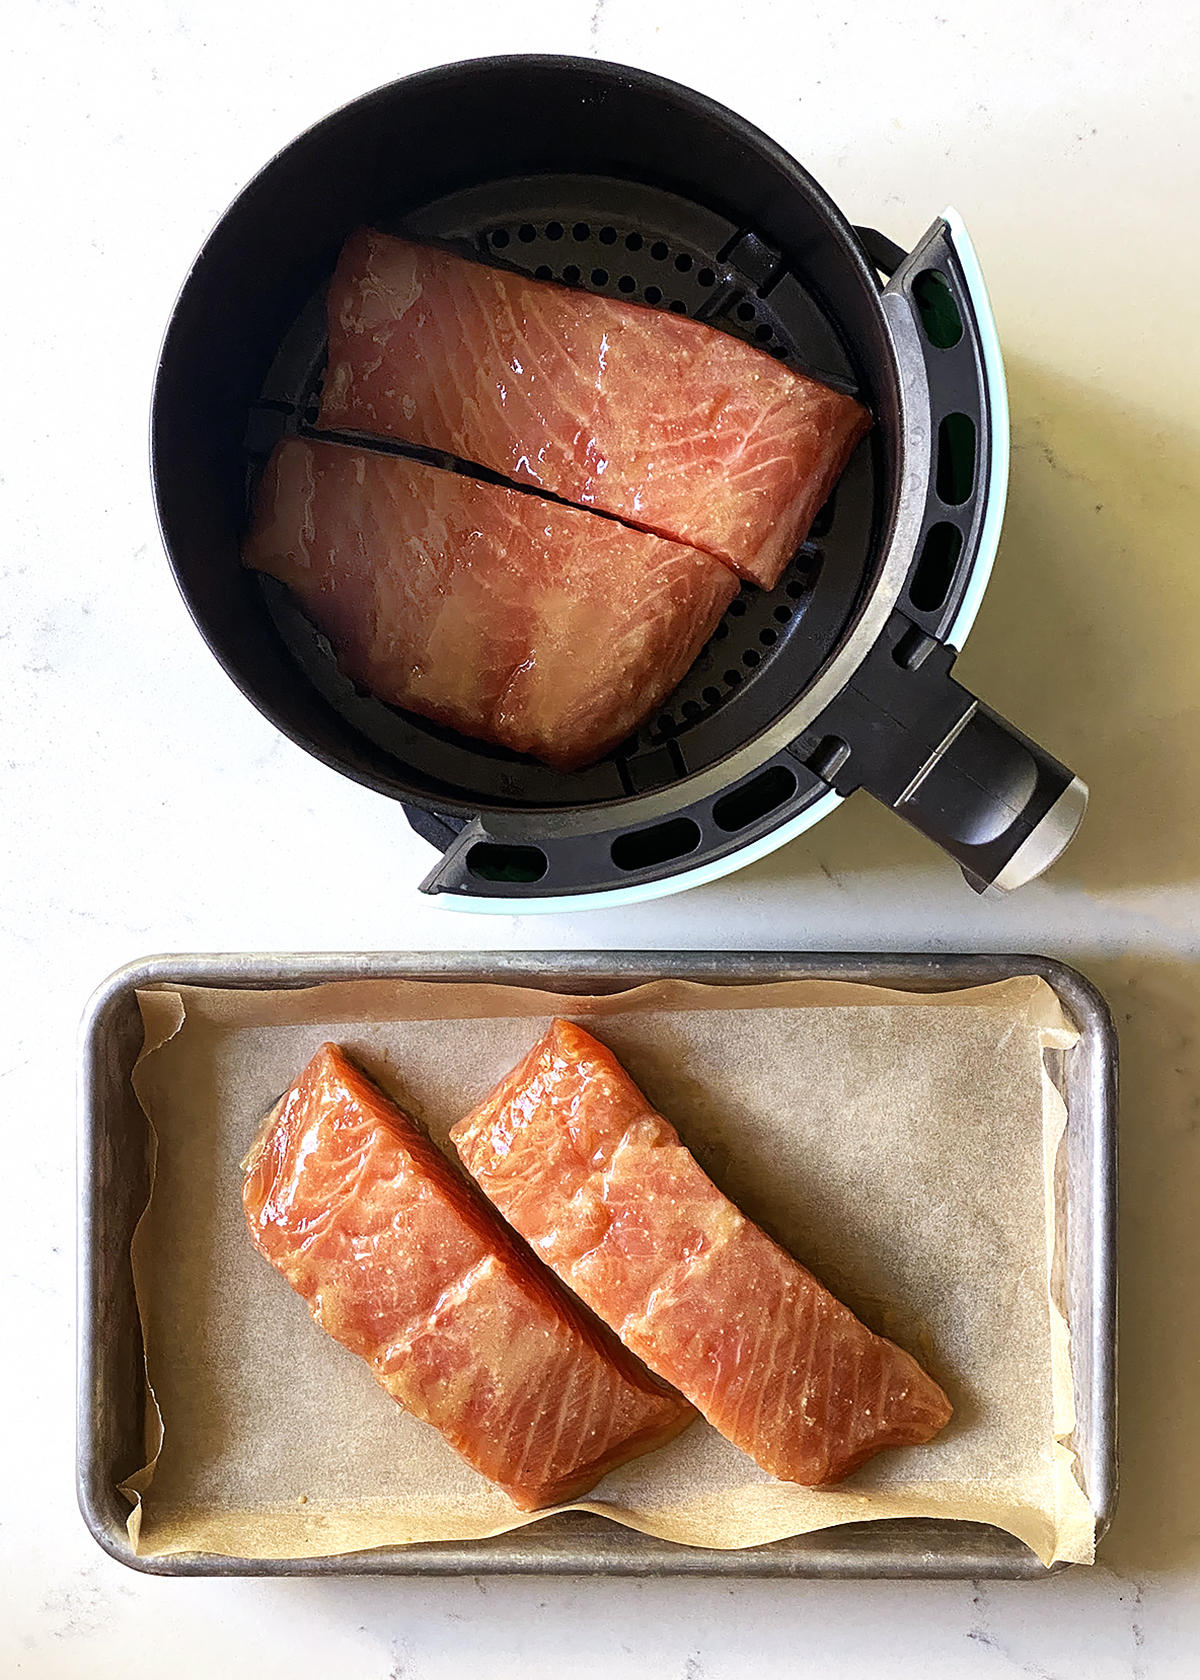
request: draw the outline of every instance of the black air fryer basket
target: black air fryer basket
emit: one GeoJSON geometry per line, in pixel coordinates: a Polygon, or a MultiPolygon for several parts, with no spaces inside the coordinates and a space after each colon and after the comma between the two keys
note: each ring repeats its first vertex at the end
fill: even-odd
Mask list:
{"type": "Polygon", "coordinates": [[[697,93],[627,67],[539,55],[473,61],[412,76],[361,99],[298,138],[249,185],[212,234],[183,289],[164,344],[153,406],[154,479],[164,538],[179,586],[209,646],[252,702],[287,735],[330,766],[402,802],[413,826],[443,854],[422,887],[464,908],[543,908],[649,897],[730,871],[800,832],[856,788],[865,787],[956,858],[972,886],[1017,886],[1045,869],[1070,841],[1087,801],[1082,782],[952,680],[952,665],[978,606],[998,539],[1007,473],[1007,413],[1000,356],[978,266],[961,222],[948,211],[909,255],[872,230],[851,227],[809,175],[759,131],[697,93]],[[604,761],[572,774],[464,737],[379,702],[351,684],[285,589],[239,564],[249,496],[269,451],[286,432],[313,433],[324,355],[323,295],[345,237],[361,224],[452,244],[492,264],[701,318],[864,400],[877,420],[776,590],[744,587],[686,679],[653,718],[604,761]]]}

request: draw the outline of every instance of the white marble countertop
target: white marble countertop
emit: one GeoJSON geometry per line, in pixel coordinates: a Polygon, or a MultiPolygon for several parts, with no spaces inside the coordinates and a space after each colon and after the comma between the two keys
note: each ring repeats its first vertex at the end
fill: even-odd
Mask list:
{"type": "Polygon", "coordinates": [[[346,1673],[372,1680],[578,1676],[928,1676],[1181,1677],[1200,1674],[1200,756],[1199,345],[1192,294],[1200,252],[1197,22],[1183,0],[929,4],[664,0],[457,0],[447,7],[402,1],[11,0],[1,75],[5,208],[0,695],[3,979],[4,1275],[8,1349],[0,1422],[9,1449],[0,1483],[0,1674],[29,1677],[346,1673]],[[73,1498],[74,1080],[76,1026],[86,996],[113,967],[149,951],[481,947],[1035,949],[1075,961],[1108,992],[1123,1034],[1121,1508],[1096,1565],[1031,1584],[508,1580],[173,1581],[143,1578],[108,1560],[84,1531],[73,1498]],[[949,201],[967,217],[987,273],[1009,365],[1015,443],[1009,516],[993,584],[961,666],[965,680],[1086,777],[1094,803],[1078,842],[1049,878],[1002,902],[974,898],[949,862],[862,796],[776,856],[719,884],[635,910],[481,921],[444,914],[412,891],[430,856],[396,808],[293,749],[237,694],[194,632],[168,573],[154,523],[145,452],[149,390],[159,338],[179,282],[210,227],[253,171],[303,127],[377,83],[450,58],[550,49],[618,59],[686,81],[747,115],[803,161],[853,218],[911,242],[949,201]]]}

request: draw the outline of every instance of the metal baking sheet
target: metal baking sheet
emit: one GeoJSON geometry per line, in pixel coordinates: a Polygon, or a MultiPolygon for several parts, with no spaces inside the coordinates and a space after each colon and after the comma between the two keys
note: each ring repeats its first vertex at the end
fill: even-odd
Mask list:
{"type": "Polygon", "coordinates": [[[148,1130],[129,1077],[143,1038],[135,990],[153,984],[292,989],[330,981],[383,978],[497,982],[571,992],[615,992],[662,977],[731,985],[818,977],[912,990],[956,990],[1026,974],[1038,974],[1053,988],[1080,1036],[1057,1075],[1068,1109],[1065,1162],[1067,1312],[1072,1333],[1079,1468],[1102,1535],[1111,1520],[1116,1500],[1115,1353],[1116,1039],[1109,1011],[1096,988],[1064,964],[1041,956],[606,952],[249,954],[158,956],[132,963],[107,979],[88,1004],[80,1035],[77,1476],[80,1507],[91,1534],[112,1557],[147,1574],[203,1576],[394,1574],[501,1574],[867,1578],[1034,1578],[1051,1573],[1021,1541],[989,1525],[928,1519],[856,1523],[735,1552],[678,1545],[629,1530],[590,1513],[559,1515],[493,1539],[397,1547],[325,1558],[262,1560],[197,1553],[145,1559],[134,1555],[126,1530],[128,1505],[117,1486],[144,1461],[145,1372],[129,1245],[148,1194],[148,1130]]]}

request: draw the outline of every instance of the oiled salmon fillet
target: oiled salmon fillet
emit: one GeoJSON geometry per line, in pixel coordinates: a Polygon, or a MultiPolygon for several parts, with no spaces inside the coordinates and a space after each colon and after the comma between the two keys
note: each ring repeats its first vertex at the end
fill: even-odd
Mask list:
{"type": "Polygon", "coordinates": [[[243,1198],[251,1235],[257,1247],[307,1302],[314,1320],[338,1341],[367,1360],[378,1383],[406,1410],[437,1427],[469,1464],[500,1486],[520,1509],[532,1510],[582,1495],[613,1467],[669,1441],[694,1418],[692,1407],[643,1368],[573,1299],[496,1214],[493,1208],[398,1108],[331,1043],[319,1049],[270,1116],[246,1163],[243,1198]]]}
{"type": "Polygon", "coordinates": [[[709,556],[575,509],[396,456],[330,443],[291,438],[276,447],[263,476],[243,559],[290,586],[310,618],[327,634],[344,670],[378,697],[465,733],[570,769],[592,762],[629,735],[683,677],[738,589],[731,572],[709,556]]]}
{"type": "Polygon", "coordinates": [[[499,1209],[541,1256],[650,1368],[680,1389],[718,1430],[775,1477],[812,1486],[837,1481],[883,1448],[925,1443],[947,1423],[952,1410],[944,1393],[908,1354],[872,1332],[724,1197],[606,1048],[579,1027],[558,1019],[496,1091],[451,1132],[461,1159],[499,1209]]]}
{"type": "Polygon", "coordinates": [[[771,588],[797,549],[871,419],[863,406],[726,333],[681,315],[532,279],[362,228],[343,249],[328,295],[329,358],[320,405],[321,426],[362,431],[436,448],[720,557],[745,577],[771,588]]]}

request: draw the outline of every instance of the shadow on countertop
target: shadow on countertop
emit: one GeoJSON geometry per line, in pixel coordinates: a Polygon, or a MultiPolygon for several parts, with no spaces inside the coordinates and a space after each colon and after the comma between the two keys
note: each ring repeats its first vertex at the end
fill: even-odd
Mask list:
{"type": "MultiPolygon", "coordinates": [[[[1200,849],[1200,571],[1196,549],[1200,520],[1200,442],[1152,414],[1120,407],[1099,388],[1090,388],[1016,356],[1008,361],[1014,450],[1002,544],[979,620],[955,671],[966,686],[1080,774],[1091,788],[1091,806],[1077,839],[1049,879],[1076,882],[1091,892],[1162,885],[1195,877],[1200,849]]],[[[929,844],[861,793],[831,820],[748,872],[747,884],[822,874],[920,868],[932,862],[929,844]]]]}
{"type": "MultiPolygon", "coordinates": [[[[1112,893],[1198,881],[1200,872],[1200,446],[1155,417],[1117,408],[1104,395],[1015,357],[1010,362],[1014,450],[1008,514],[994,577],[959,673],[966,685],[1071,766],[1090,783],[1093,802],[1077,839],[1049,877],[1050,885],[1076,883],[1101,901],[1112,893]]],[[[1119,1423],[1122,1488],[1115,1522],[1100,1548],[1099,1563],[1130,1577],[1200,1570],[1200,997],[1200,957],[1089,959],[1069,956],[1102,990],[1113,1008],[1121,1042],[1119,1423]]],[[[935,892],[952,867],[890,813],[860,795],[809,834],[746,872],[746,886],[779,894],[826,876],[853,896],[856,876],[894,872],[907,883],[922,874],[935,892]]]]}
{"type": "Polygon", "coordinates": [[[1108,998],[1118,1028],[1122,1056],[1119,1189],[1119,1413],[1120,1497],[1112,1528],[1099,1547],[1099,1562],[1134,1578],[1153,1571],[1177,1572],[1200,1567],[1200,1182],[1200,962],[1126,958],[1082,965],[1108,998]]]}

